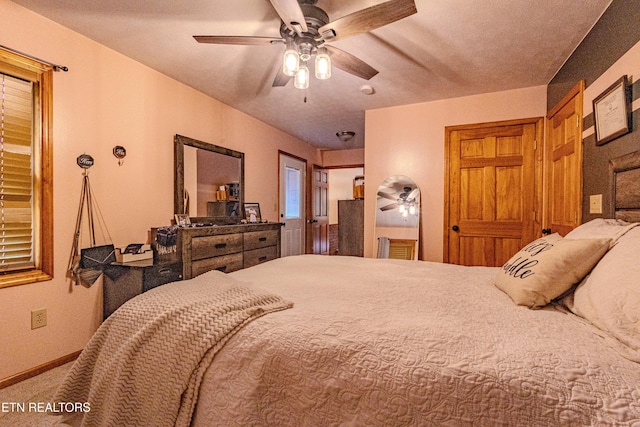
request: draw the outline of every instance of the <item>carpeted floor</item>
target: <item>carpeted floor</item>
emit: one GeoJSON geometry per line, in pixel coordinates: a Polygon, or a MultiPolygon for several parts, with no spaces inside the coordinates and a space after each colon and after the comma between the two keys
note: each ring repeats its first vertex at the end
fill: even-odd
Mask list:
{"type": "Polygon", "coordinates": [[[41,409],[53,396],[57,388],[73,363],[69,363],[45,372],[37,376],[0,390],[0,427],[47,427],[59,425],[56,417],[38,411],[38,403],[41,409]]]}

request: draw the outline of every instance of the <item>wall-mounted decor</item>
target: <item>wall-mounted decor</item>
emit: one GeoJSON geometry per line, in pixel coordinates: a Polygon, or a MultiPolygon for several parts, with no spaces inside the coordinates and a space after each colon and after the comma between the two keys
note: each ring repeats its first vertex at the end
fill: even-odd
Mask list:
{"type": "Polygon", "coordinates": [[[94,161],[93,157],[85,153],[80,155],[79,155],[76,160],[78,166],[84,169],[87,169],[93,166],[94,162],[94,161]]]}
{"type": "Polygon", "coordinates": [[[246,221],[252,223],[261,222],[261,216],[259,203],[245,203],[244,205],[245,213],[245,217],[246,221]]]}
{"type": "Polygon", "coordinates": [[[122,166],[124,159],[126,156],[126,149],[122,146],[115,146],[113,149],[113,154],[118,160],[118,166],[122,166]]]}
{"type": "Polygon", "coordinates": [[[593,109],[594,113],[596,145],[603,145],[631,131],[631,95],[627,75],[624,75],[597,97],[593,101],[593,109]]]}

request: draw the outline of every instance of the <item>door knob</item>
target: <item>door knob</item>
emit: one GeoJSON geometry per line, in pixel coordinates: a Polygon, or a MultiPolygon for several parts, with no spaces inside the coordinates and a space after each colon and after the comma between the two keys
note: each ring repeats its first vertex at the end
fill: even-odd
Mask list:
{"type": "Polygon", "coordinates": [[[545,228],[543,229],[542,230],[542,234],[545,235],[550,235],[552,232],[551,228],[545,228]]]}
{"type": "Polygon", "coordinates": [[[460,231],[459,230],[459,227],[457,225],[453,225],[455,226],[452,226],[452,230],[456,232],[460,231]]]}

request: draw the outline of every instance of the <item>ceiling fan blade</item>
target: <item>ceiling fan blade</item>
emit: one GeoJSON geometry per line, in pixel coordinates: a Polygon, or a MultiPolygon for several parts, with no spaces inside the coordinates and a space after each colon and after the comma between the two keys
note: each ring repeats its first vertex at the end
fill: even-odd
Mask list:
{"type": "Polygon", "coordinates": [[[382,192],[379,191],[377,194],[378,197],[383,198],[390,200],[396,201],[397,199],[397,195],[393,194],[390,194],[382,192]]]}
{"type": "Polygon", "coordinates": [[[407,197],[407,199],[415,199],[416,197],[419,193],[419,189],[417,187],[411,191],[407,197]]]}
{"type": "Polygon", "coordinates": [[[289,29],[298,33],[303,32],[307,32],[308,30],[305,18],[303,13],[297,0],[269,0],[281,19],[289,29]]]}
{"type": "Polygon", "coordinates": [[[398,208],[398,203],[393,203],[380,208],[381,211],[386,211],[398,208]]]}
{"type": "Polygon", "coordinates": [[[378,71],[365,62],[346,52],[333,46],[325,45],[326,48],[329,52],[331,57],[331,61],[334,66],[342,70],[359,77],[368,80],[378,74],[378,71]]]}
{"type": "Polygon", "coordinates": [[[281,67],[278,68],[280,68],[277,74],[276,75],[272,85],[272,87],[282,87],[287,85],[288,83],[292,78],[292,76],[288,76],[283,73],[281,67]]]}
{"type": "Polygon", "coordinates": [[[283,43],[285,41],[281,38],[263,37],[241,36],[220,36],[198,35],[192,37],[200,43],[218,44],[241,45],[266,45],[279,43],[283,43]]]}
{"type": "Polygon", "coordinates": [[[350,14],[338,19],[323,26],[318,30],[323,39],[332,41],[367,32],[399,20],[416,13],[417,11],[414,0],[391,0],[350,14]]]}

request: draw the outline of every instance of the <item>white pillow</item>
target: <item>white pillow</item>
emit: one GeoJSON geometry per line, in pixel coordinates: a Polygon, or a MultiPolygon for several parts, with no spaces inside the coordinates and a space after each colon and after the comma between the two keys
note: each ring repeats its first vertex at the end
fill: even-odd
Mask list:
{"type": "Polygon", "coordinates": [[[613,246],[620,237],[639,224],[640,223],[629,223],[622,220],[612,219],[597,218],[579,226],[568,233],[564,238],[579,239],[608,238],[612,239],[611,245],[613,246]]]}
{"type": "Polygon", "coordinates": [[[496,278],[496,286],[511,297],[516,304],[526,306],[530,308],[538,308],[548,304],[551,300],[560,296],[581,280],[593,267],[609,248],[610,239],[566,239],[557,234],[543,237],[527,245],[512,257],[499,271],[496,278]]]}
{"type": "Polygon", "coordinates": [[[571,297],[564,300],[565,304],[574,313],[582,317],[619,340],[636,351],[640,351],[640,227],[630,230],[619,239],[617,244],[603,257],[590,274],[576,289],[571,297]]]}

